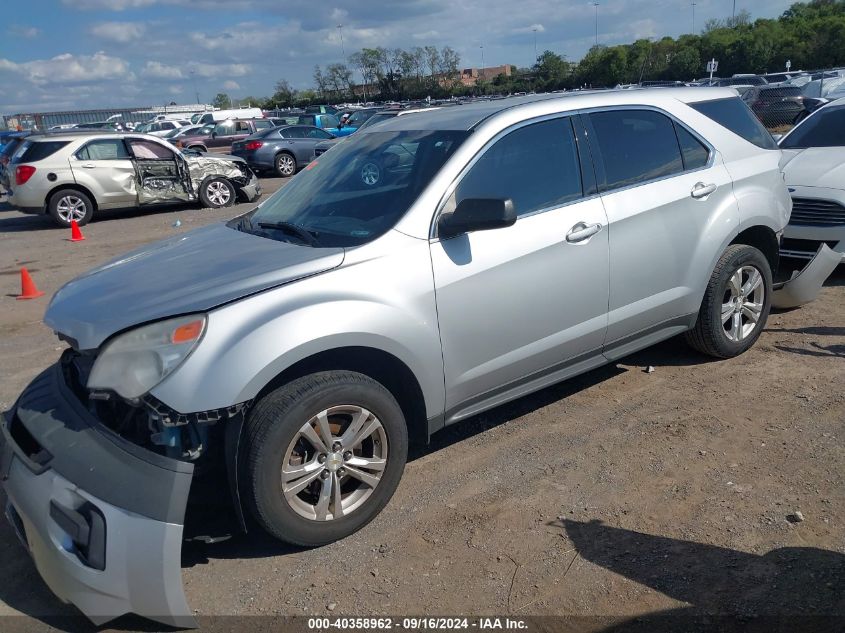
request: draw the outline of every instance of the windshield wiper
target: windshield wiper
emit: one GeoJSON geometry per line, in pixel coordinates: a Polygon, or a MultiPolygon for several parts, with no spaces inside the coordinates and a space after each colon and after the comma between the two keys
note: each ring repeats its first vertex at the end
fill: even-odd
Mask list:
{"type": "Polygon", "coordinates": [[[260,228],[271,229],[275,229],[285,231],[298,237],[312,247],[318,247],[319,243],[316,237],[311,233],[305,229],[295,224],[278,220],[277,222],[259,222],[258,225],[260,228]]]}

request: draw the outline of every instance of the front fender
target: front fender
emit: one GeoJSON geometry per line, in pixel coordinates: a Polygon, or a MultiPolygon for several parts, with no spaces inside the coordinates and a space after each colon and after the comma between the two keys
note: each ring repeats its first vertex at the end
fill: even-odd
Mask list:
{"type": "Polygon", "coordinates": [[[281,372],[298,362],[318,353],[351,346],[372,348],[394,355],[411,370],[420,384],[428,417],[442,413],[444,404],[443,370],[428,243],[402,235],[403,246],[392,253],[357,261],[353,252],[341,268],[243,299],[210,312],[206,333],[201,344],[177,370],[151,391],[152,395],[179,412],[192,412],[226,407],[252,399],[281,372]]]}

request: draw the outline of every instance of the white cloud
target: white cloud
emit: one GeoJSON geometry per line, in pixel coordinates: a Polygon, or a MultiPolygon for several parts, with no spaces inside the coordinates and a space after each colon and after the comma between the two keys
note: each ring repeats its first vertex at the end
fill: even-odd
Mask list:
{"type": "Polygon", "coordinates": [[[538,33],[544,33],[546,30],[543,24],[536,23],[529,26],[524,27],[520,27],[513,30],[513,33],[518,34],[523,34],[532,33],[536,31],[538,33]]]}
{"type": "Polygon", "coordinates": [[[175,80],[184,78],[182,71],[179,67],[169,66],[156,61],[147,61],[141,72],[141,76],[152,79],[175,80]]]}
{"type": "Polygon", "coordinates": [[[110,56],[101,51],[90,56],[65,53],[46,60],[36,60],[20,63],[13,62],[5,59],[0,59],[0,69],[11,72],[37,85],[56,84],[92,83],[104,80],[123,79],[135,79],[131,74],[128,62],[120,58],[110,56]]]}
{"type": "Polygon", "coordinates": [[[219,64],[197,63],[190,63],[189,67],[194,70],[199,77],[206,78],[221,78],[226,76],[233,77],[243,77],[249,75],[251,71],[251,67],[246,64],[219,64]]]}
{"type": "Polygon", "coordinates": [[[146,30],[144,24],[136,22],[102,22],[91,27],[90,32],[94,35],[103,39],[119,43],[127,43],[142,38],[146,30]]]}
{"type": "Polygon", "coordinates": [[[41,30],[35,27],[29,26],[19,25],[15,24],[7,29],[7,33],[12,36],[30,39],[37,37],[41,32],[41,30]]]}
{"type": "Polygon", "coordinates": [[[159,0],[62,0],[63,4],[77,9],[94,10],[103,10],[120,11],[148,7],[156,4],[159,0]]]}
{"type": "Polygon", "coordinates": [[[222,85],[223,88],[227,90],[240,90],[240,85],[236,82],[232,80],[226,80],[222,85]]]}

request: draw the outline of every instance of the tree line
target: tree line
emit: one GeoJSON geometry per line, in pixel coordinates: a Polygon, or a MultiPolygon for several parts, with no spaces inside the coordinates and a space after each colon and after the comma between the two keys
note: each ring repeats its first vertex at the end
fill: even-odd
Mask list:
{"type": "Polygon", "coordinates": [[[629,44],[592,47],[578,63],[569,62],[564,55],[548,50],[541,53],[530,68],[511,67],[511,75],[502,74],[490,81],[480,79],[475,86],[464,86],[460,80],[460,56],[450,47],[423,46],[410,49],[365,48],[350,55],[346,62],[314,67],[312,89],[296,90],[284,79],[277,82],[274,94],[268,98],[246,98],[256,105],[269,109],[326,102],[436,98],[469,94],[506,93],[611,86],[649,81],[687,81],[705,76],[705,63],[713,57],[719,61],[719,75],[784,71],[786,61],[790,59],[792,69],[818,69],[845,65],[845,0],[814,0],[794,4],[776,19],[751,19],[746,11],[725,19],[707,21],[699,34],[682,34],[679,38],[641,39],[629,44]]]}

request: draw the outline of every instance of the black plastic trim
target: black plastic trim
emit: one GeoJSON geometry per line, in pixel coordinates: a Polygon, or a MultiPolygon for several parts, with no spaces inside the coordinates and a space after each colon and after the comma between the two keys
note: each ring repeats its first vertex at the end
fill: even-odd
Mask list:
{"type": "Polygon", "coordinates": [[[158,521],[182,524],[194,468],[192,464],[164,457],[134,444],[112,432],[87,411],[64,382],[59,363],[41,373],[24,391],[11,411],[6,413],[3,434],[23,463],[36,474],[49,468],[95,497],[111,505],[158,521]],[[14,424],[22,424],[33,437],[53,458],[44,464],[34,464],[12,440],[7,427],[14,420],[14,424]]]}

